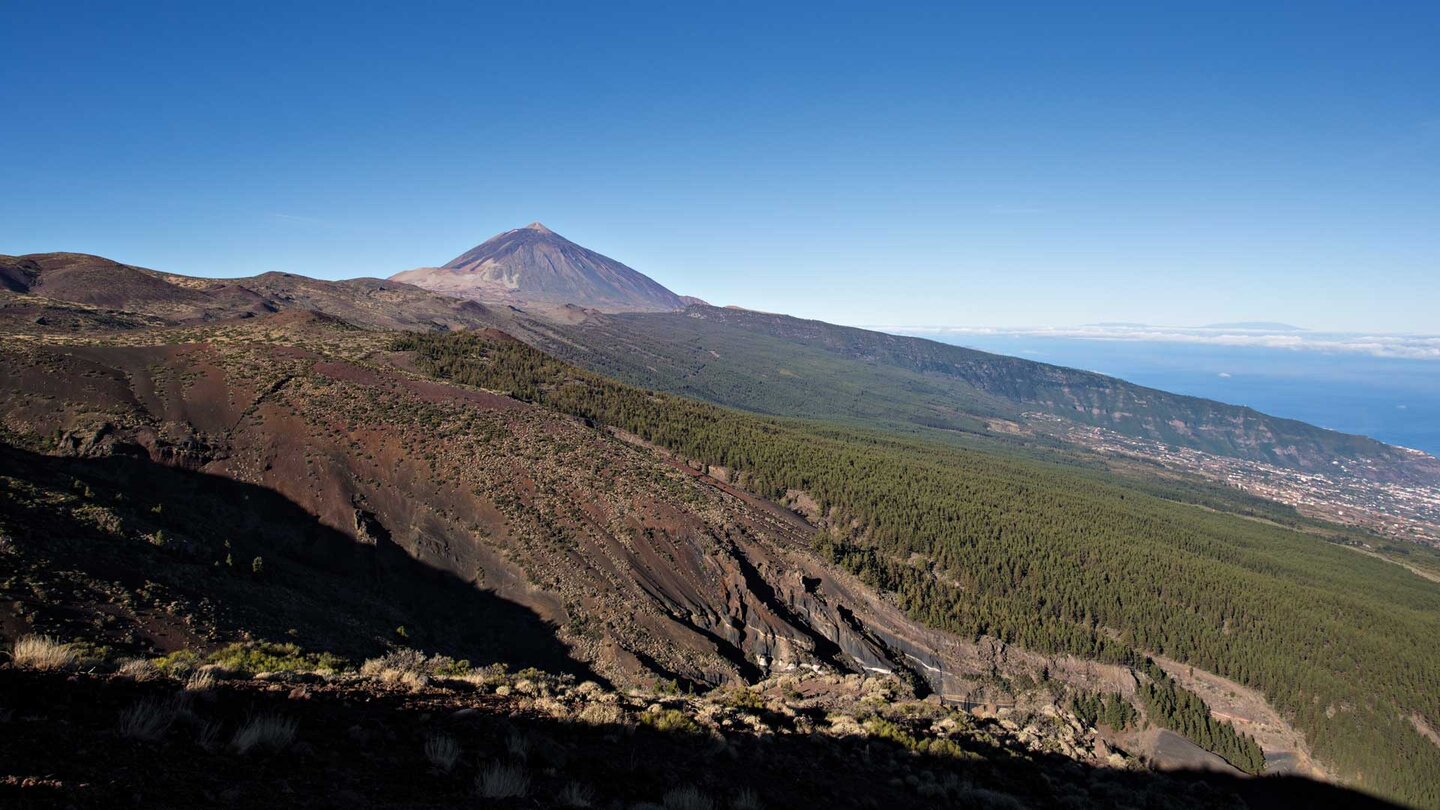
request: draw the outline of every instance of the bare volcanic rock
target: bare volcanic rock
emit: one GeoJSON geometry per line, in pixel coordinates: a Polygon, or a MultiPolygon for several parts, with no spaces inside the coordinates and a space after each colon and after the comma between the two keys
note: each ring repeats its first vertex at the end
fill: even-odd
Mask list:
{"type": "Polygon", "coordinates": [[[682,298],[646,276],[621,263],[576,244],[537,222],[496,236],[438,268],[421,268],[397,274],[391,278],[430,290],[472,299],[521,306],[574,304],[609,312],[679,311],[687,306],[682,298]]]}

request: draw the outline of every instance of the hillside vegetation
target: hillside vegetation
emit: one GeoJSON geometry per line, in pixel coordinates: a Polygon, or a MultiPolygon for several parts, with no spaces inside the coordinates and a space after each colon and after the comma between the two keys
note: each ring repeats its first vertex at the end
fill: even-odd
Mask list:
{"type": "Polygon", "coordinates": [[[1168,393],[1097,374],[925,340],[740,309],[693,306],[682,313],[636,313],[592,318],[578,324],[541,330],[527,339],[556,356],[629,383],[767,414],[859,422],[870,426],[928,428],[975,433],[999,418],[1029,424],[1026,413],[1041,413],[1131,436],[1294,469],[1331,472],[1337,458],[1355,475],[1386,480],[1440,480],[1440,465],[1365,437],[1345,434],[1219,402],[1168,393]]]}
{"type": "MultiPolygon", "coordinates": [[[[728,472],[749,490],[779,500],[812,502],[817,548],[873,585],[889,590],[910,614],[934,626],[977,637],[987,634],[1036,650],[1061,651],[1144,667],[1146,653],[1166,654],[1261,690],[1304,730],[1316,752],[1345,780],[1388,796],[1427,806],[1440,802],[1440,749],[1418,734],[1408,717],[1440,718],[1440,589],[1394,565],[1369,559],[1286,528],[1151,497],[1096,474],[943,444],[854,429],[755,416],[611,382],[516,343],[469,335],[413,335],[398,338],[391,348],[416,352],[419,367],[435,376],[499,391],[622,430],[728,472]]],[[[1246,745],[1216,738],[1211,744],[1243,762],[1246,745]]],[[[1183,712],[1189,698],[1156,695],[1151,702],[1183,712]]]]}

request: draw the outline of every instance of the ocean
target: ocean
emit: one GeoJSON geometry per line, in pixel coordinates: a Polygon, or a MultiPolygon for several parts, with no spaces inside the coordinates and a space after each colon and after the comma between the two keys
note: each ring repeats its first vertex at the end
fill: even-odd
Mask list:
{"type": "Polygon", "coordinates": [[[1247,406],[1268,414],[1295,419],[1339,431],[1363,435],[1440,456],[1440,361],[1375,357],[1366,354],[1153,341],[1105,340],[1058,337],[968,333],[960,334],[923,334],[929,339],[1101,373],[1162,390],[1247,406]]]}

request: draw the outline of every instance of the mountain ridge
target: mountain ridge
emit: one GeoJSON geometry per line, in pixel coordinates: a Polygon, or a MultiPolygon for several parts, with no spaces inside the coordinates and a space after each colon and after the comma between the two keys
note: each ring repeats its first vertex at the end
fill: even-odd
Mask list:
{"type": "MultiPolygon", "coordinates": [[[[1024,423],[1033,412],[1142,439],[1304,471],[1325,470],[1337,459],[1376,480],[1440,481],[1440,462],[1428,455],[1236,406],[1150,389],[1110,377],[936,342],[734,307],[714,307],[680,300],[675,310],[606,312],[573,304],[527,310],[490,296],[488,303],[395,280],[361,279],[326,281],[284,272],[234,279],[197,278],[147,269],[87,254],[53,253],[0,257],[0,310],[42,326],[88,320],[91,328],[137,328],[133,314],[172,323],[202,322],[298,309],[322,311],[366,327],[431,331],[497,328],[574,363],[637,384],[760,412],[814,418],[850,418],[985,433],[999,420],[1024,423]]],[[[523,240],[559,238],[535,222],[495,238],[517,235],[523,240]]],[[[473,250],[453,261],[462,265],[474,261],[473,250]]]]}
{"type": "Polygon", "coordinates": [[[478,302],[439,295],[405,283],[373,278],[328,281],[291,273],[269,272],[242,278],[203,278],[163,272],[84,253],[54,252],[0,257],[0,305],[7,316],[25,318],[38,327],[86,324],[84,328],[127,328],[138,326],[130,316],[139,315],[174,324],[255,317],[296,308],[322,311],[359,325],[380,328],[454,329],[492,327],[505,321],[505,315],[478,302]]]}

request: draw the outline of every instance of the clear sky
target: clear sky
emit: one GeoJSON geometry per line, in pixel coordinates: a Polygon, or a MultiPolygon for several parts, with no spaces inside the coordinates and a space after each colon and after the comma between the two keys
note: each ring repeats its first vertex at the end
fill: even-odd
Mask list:
{"type": "Polygon", "coordinates": [[[0,0],[0,252],[82,251],[178,273],[233,276],[276,269],[330,278],[375,275],[444,262],[494,233],[537,220],[682,292],[712,300],[854,324],[1051,325],[1120,320],[1170,324],[1269,319],[1328,329],[1440,332],[1440,2],[1231,2],[847,4],[629,3],[131,3],[0,0]]]}

